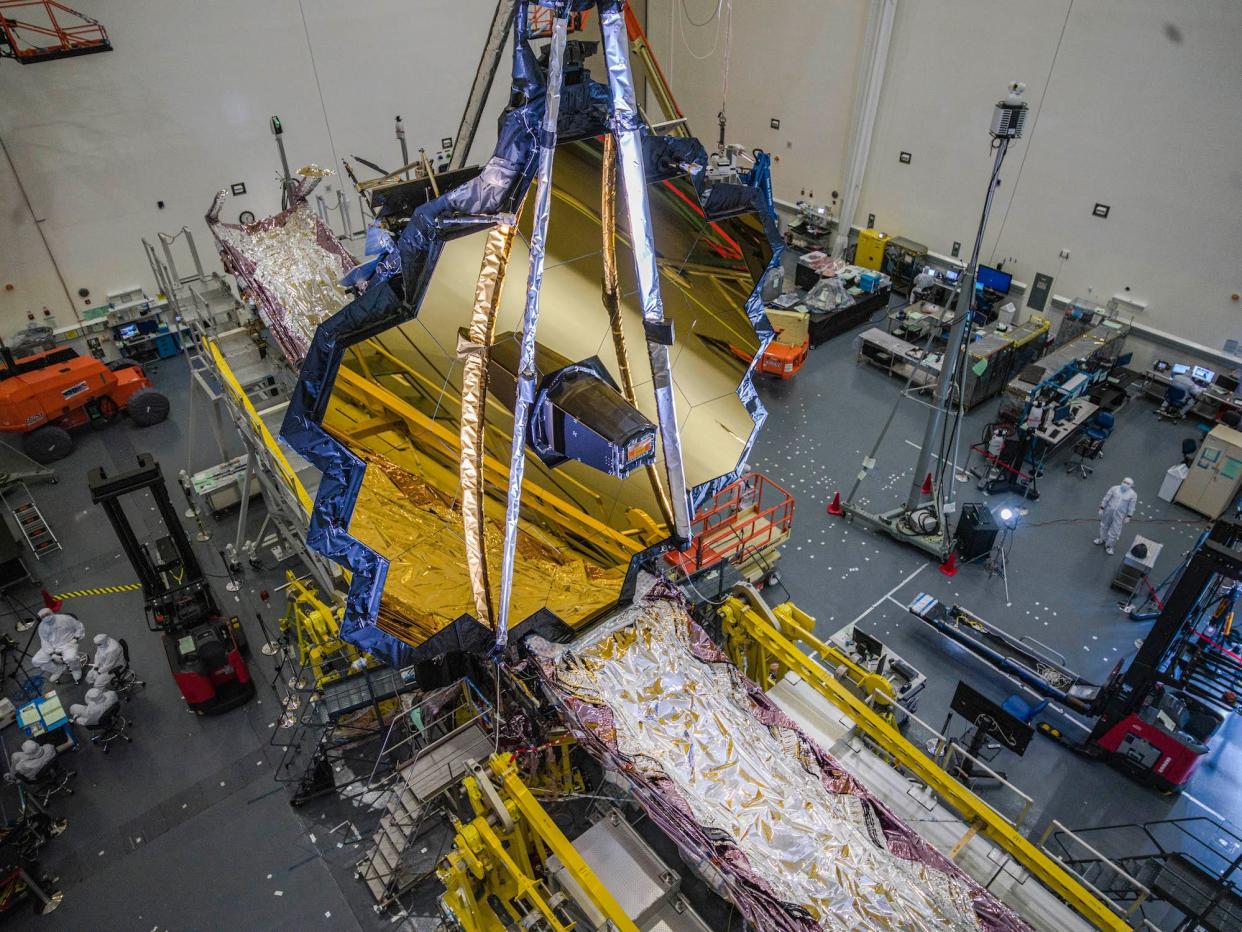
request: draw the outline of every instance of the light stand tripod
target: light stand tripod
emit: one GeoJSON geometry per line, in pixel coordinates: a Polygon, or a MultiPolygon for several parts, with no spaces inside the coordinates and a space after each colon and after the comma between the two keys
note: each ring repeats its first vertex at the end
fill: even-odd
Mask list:
{"type": "Polygon", "coordinates": [[[1001,532],[989,555],[987,566],[989,579],[994,575],[999,575],[1003,580],[1007,608],[1011,604],[1008,582],[1007,561],[1007,551],[1011,545],[1013,533],[1018,524],[1019,516],[1018,512],[1008,507],[1002,507],[998,513],[1001,523],[1001,532]]]}

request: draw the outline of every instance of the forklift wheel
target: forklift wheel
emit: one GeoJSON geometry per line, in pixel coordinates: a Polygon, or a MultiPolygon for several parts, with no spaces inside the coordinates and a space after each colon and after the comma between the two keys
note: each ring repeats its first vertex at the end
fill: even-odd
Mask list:
{"type": "Polygon", "coordinates": [[[64,429],[54,425],[48,425],[25,435],[22,441],[24,451],[33,459],[42,464],[52,463],[65,457],[71,453],[74,447],[73,437],[64,429]]]}
{"type": "Polygon", "coordinates": [[[141,427],[148,427],[164,421],[169,414],[170,404],[166,396],[152,389],[146,388],[137,390],[130,398],[127,405],[127,409],[133,422],[141,427]]]}

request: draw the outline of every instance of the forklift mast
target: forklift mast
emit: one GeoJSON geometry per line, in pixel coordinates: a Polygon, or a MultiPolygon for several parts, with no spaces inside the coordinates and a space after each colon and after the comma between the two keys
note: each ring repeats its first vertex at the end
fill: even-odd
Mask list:
{"type": "Polygon", "coordinates": [[[1095,741],[1128,715],[1137,711],[1157,683],[1165,682],[1175,687],[1181,686],[1172,670],[1187,638],[1192,636],[1196,619],[1205,608],[1204,597],[1220,575],[1236,581],[1242,578],[1242,555],[1237,548],[1242,542],[1242,522],[1223,516],[1214,523],[1207,537],[1194,553],[1172,589],[1162,610],[1133,660],[1120,678],[1103,690],[1103,703],[1089,740],[1095,741]]]}
{"type": "Polygon", "coordinates": [[[93,502],[102,506],[141,584],[148,613],[155,629],[177,629],[220,613],[195,553],[169,497],[160,466],[148,452],[137,455],[137,469],[109,477],[100,466],[89,472],[88,482],[93,502]],[[144,489],[149,490],[167,532],[148,542],[136,532],[123,508],[121,499],[144,489]]]}

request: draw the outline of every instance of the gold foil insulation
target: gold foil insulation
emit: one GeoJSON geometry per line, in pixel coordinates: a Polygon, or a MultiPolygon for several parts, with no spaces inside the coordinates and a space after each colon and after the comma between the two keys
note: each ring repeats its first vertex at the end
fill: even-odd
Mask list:
{"type": "Polygon", "coordinates": [[[765,724],[740,672],[728,662],[704,662],[691,646],[696,629],[678,600],[643,598],[587,637],[564,647],[534,638],[532,644],[557,690],[599,712],[579,715],[580,721],[650,783],[680,796],[701,828],[726,834],[779,901],[803,907],[823,929],[887,930],[898,929],[974,930],[981,927],[971,897],[988,895],[965,878],[925,862],[942,858],[933,852],[926,860],[896,855],[890,847],[906,840],[880,829],[871,797],[848,777],[823,765],[835,763],[793,727],[765,724]]]}
{"type": "Polygon", "coordinates": [[[496,315],[515,232],[516,225],[501,225],[488,233],[476,289],[466,345],[458,347],[463,366],[459,433],[461,448],[460,467],[461,505],[466,561],[477,619],[488,626],[493,625],[493,608],[485,543],[484,484],[484,460],[486,453],[484,438],[487,391],[487,363],[494,337],[496,315]]]}

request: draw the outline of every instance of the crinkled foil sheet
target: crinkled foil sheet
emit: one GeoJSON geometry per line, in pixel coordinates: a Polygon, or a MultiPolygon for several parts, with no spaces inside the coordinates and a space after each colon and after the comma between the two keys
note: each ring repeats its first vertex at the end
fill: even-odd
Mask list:
{"type": "Polygon", "coordinates": [[[245,226],[216,222],[209,225],[220,251],[233,273],[246,285],[262,319],[288,361],[296,365],[304,358],[317,327],[348,303],[351,297],[338,285],[341,277],[358,263],[325,226],[305,201],[300,201],[286,211],[245,226]]]}
{"type": "Polygon", "coordinates": [[[753,927],[762,930],[855,929],[1019,930],[1028,928],[1022,920],[901,822],[734,667],[689,616],[680,595],[658,583],[646,595],[586,639],[567,646],[530,638],[542,674],[584,745],[627,778],[646,813],[678,843],[690,862],[708,862],[722,874],[729,896],[753,927]]]}
{"type": "MultiPolygon", "coordinates": [[[[471,603],[471,580],[460,572],[467,550],[461,527],[461,516],[453,501],[421,478],[397,466],[390,459],[359,449],[358,453],[368,466],[349,527],[350,533],[370,547],[386,554],[390,562],[376,622],[381,630],[407,643],[419,644],[453,622],[471,603]]],[[[514,603],[527,615],[545,606],[562,618],[600,610],[612,602],[624,576],[624,568],[604,570],[584,563],[573,551],[562,551],[522,530],[517,539],[518,560],[513,581],[514,603]]],[[[498,567],[503,538],[503,521],[483,517],[483,542],[493,567],[498,567]]]]}

